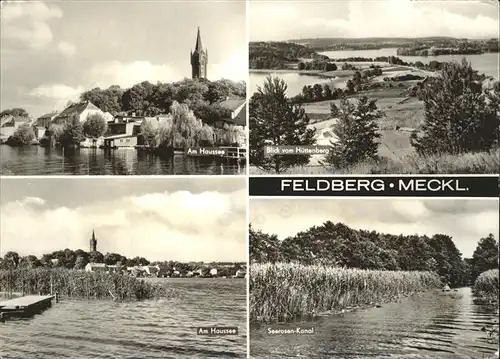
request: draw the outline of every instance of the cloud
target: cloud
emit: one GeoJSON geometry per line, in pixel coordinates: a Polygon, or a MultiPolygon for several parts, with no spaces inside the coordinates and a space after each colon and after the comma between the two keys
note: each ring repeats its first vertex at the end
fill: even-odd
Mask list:
{"type": "Polygon", "coordinates": [[[59,7],[52,5],[51,6],[39,1],[32,1],[30,2],[8,2],[2,3],[2,7],[1,18],[2,22],[1,29],[2,38],[7,39],[17,40],[34,49],[40,49],[51,43],[53,39],[53,33],[48,23],[48,21],[54,18],[63,18],[63,12],[59,7]]]}
{"type": "Polygon", "coordinates": [[[248,50],[246,45],[245,47],[235,52],[229,56],[225,62],[212,65],[210,69],[207,77],[211,79],[217,79],[224,78],[229,79],[235,81],[240,81],[245,80],[248,76],[248,50]]]}
{"type": "Polygon", "coordinates": [[[218,261],[246,260],[246,217],[243,205],[246,201],[246,190],[239,190],[228,194],[211,191],[194,194],[187,191],[149,193],[143,195],[122,197],[112,201],[103,201],[86,204],[76,207],[67,206],[53,207],[47,206],[42,199],[31,197],[5,203],[0,209],[1,223],[2,251],[14,250],[23,255],[34,254],[38,256],[51,251],[68,248],[75,249],[87,249],[89,236],[94,228],[98,241],[98,249],[103,252],[117,252],[129,257],[140,255],[152,260],[218,261]]]}
{"type": "Polygon", "coordinates": [[[31,205],[38,206],[42,206],[47,202],[43,199],[38,197],[26,197],[21,201],[18,203],[21,205],[31,205]]]}
{"type": "Polygon", "coordinates": [[[153,64],[147,61],[137,61],[129,63],[122,63],[118,61],[113,61],[105,63],[97,64],[92,67],[89,72],[89,77],[93,83],[91,86],[108,87],[112,85],[119,85],[122,87],[130,87],[140,82],[147,81],[154,83],[158,81],[165,82],[170,82],[178,80],[182,78],[177,71],[168,65],[164,64],[158,65],[153,64]]]}
{"type": "Polygon", "coordinates": [[[62,84],[54,84],[52,85],[42,85],[32,90],[30,93],[33,96],[40,96],[55,100],[73,100],[79,97],[79,96],[84,90],[82,86],[72,87],[62,84]]]}
{"type": "Polygon", "coordinates": [[[73,45],[69,43],[62,41],[57,46],[57,48],[64,56],[69,57],[73,57],[76,53],[76,47],[73,45]]]}
{"type": "MultiPolygon", "coordinates": [[[[475,16],[458,12],[454,7],[436,3],[418,2],[407,0],[390,0],[386,1],[368,2],[351,1],[347,3],[301,2],[279,3],[279,10],[276,4],[250,2],[250,36],[252,41],[265,40],[280,40],[316,37],[412,37],[435,36],[470,37],[498,37],[499,29],[498,16],[493,18],[480,13],[475,16]]],[[[482,8],[487,5],[472,2],[467,5],[470,13],[477,8],[482,8]]],[[[496,6],[491,6],[492,13],[496,6]]]]}

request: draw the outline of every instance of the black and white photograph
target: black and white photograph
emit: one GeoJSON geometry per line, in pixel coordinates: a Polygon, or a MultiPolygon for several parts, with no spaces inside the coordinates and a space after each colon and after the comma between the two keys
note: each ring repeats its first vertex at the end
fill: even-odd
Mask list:
{"type": "Polygon", "coordinates": [[[247,358],[247,228],[245,179],[230,176],[205,178],[115,178],[111,180],[100,178],[2,178],[0,208],[0,359],[69,358],[247,358]],[[205,336],[198,328],[217,331],[205,336]]]}
{"type": "Polygon", "coordinates": [[[326,358],[361,359],[367,358],[430,359],[483,359],[498,358],[499,336],[499,274],[498,263],[499,199],[414,199],[410,198],[348,199],[289,199],[250,198],[250,261],[249,268],[250,354],[252,358],[326,358]]]}
{"type": "Polygon", "coordinates": [[[0,171],[2,175],[229,175],[246,174],[246,91],[248,72],[248,46],[246,38],[246,5],[244,1],[162,1],[91,0],[87,1],[1,1],[1,31],[0,148],[2,160],[0,171]]]}
{"type": "Polygon", "coordinates": [[[401,0],[365,1],[352,0],[330,1],[265,1],[249,0],[249,172],[256,175],[281,174],[497,174],[500,166],[498,141],[500,124],[499,49],[499,2],[494,0],[471,1],[423,1],[401,0]]]}

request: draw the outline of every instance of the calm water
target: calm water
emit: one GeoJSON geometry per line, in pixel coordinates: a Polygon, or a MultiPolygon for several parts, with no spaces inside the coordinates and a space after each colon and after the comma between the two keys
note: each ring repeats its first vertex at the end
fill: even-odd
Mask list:
{"type": "Polygon", "coordinates": [[[423,359],[479,359],[491,357],[498,348],[498,340],[494,341],[489,340],[488,335],[480,329],[498,319],[491,307],[475,304],[469,288],[463,288],[456,292],[446,294],[439,292],[431,292],[405,299],[399,303],[386,304],[379,308],[375,308],[337,315],[328,316],[309,324],[316,326],[316,334],[305,336],[267,336],[265,327],[251,329],[251,358],[333,358],[356,359],[366,358],[423,359]]]}
{"type": "MultiPolygon", "coordinates": [[[[257,91],[258,86],[262,86],[268,76],[279,77],[285,81],[287,85],[287,90],[286,92],[288,97],[294,96],[302,92],[302,88],[307,85],[313,85],[317,83],[329,83],[333,79],[323,78],[316,76],[300,74],[295,72],[257,73],[251,72],[249,75],[249,79],[250,93],[252,94],[257,91]]],[[[345,82],[345,79],[342,79],[342,82],[345,82]]]]}
{"type": "MultiPolygon", "coordinates": [[[[328,56],[333,59],[337,59],[353,57],[364,57],[373,58],[383,56],[398,56],[404,61],[409,62],[413,62],[420,61],[424,63],[428,63],[433,60],[444,62],[445,61],[460,61],[465,56],[471,63],[473,68],[487,75],[499,78],[499,53],[487,53],[479,55],[444,55],[423,57],[415,56],[399,56],[396,53],[397,48],[385,48],[377,50],[362,50],[356,51],[352,50],[346,51],[328,51],[320,53],[328,56]]],[[[303,86],[318,83],[324,83],[330,80],[308,75],[300,75],[296,73],[280,73],[250,73],[249,78],[250,93],[253,93],[257,90],[257,86],[261,86],[268,75],[278,76],[284,79],[288,86],[287,95],[294,96],[302,91],[303,86]]],[[[339,88],[344,86],[345,78],[343,78],[334,85],[339,88]]]]}
{"type": "Polygon", "coordinates": [[[398,56],[396,48],[383,48],[385,49],[371,50],[347,51],[332,51],[320,52],[323,54],[333,59],[337,59],[353,57],[366,57],[373,58],[383,56],[397,56],[407,62],[413,62],[420,61],[425,64],[434,60],[442,62],[459,61],[464,57],[471,63],[472,67],[480,72],[492,77],[499,78],[499,53],[491,53],[462,55],[449,55],[429,56],[425,57],[419,56],[398,56]]]}
{"type": "Polygon", "coordinates": [[[30,359],[69,358],[74,359],[131,358],[245,358],[247,353],[246,324],[246,280],[232,279],[160,279],[179,291],[179,298],[174,299],[128,303],[115,303],[111,301],[69,301],[63,299],[48,310],[32,319],[10,320],[0,324],[0,359],[30,359]],[[221,336],[217,337],[197,336],[195,328],[199,326],[237,326],[240,333],[236,336],[221,336]]]}
{"type": "Polygon", "coordinates": [[[197,158],[177,155],[172,158],[162,159],[157,156],[136,151],[135,149],[122,149],[110,151],[106,151],[99,149],[85,149],[67,150],[63,153],[62,149],[48,148],[38,146],[12,147],[2,144],[0,151],[1,170],[3,175],[169,175],[173,174],[182,175],[220,175],[245,174],[245,165],[218,163],[212,158],[202,157],[197,158]]]}

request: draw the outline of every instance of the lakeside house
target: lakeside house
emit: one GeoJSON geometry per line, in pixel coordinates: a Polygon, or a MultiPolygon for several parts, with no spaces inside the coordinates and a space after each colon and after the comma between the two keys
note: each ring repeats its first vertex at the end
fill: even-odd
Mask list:
{"type": "Polygon", "coordinates": [[[246,106],[247,100],[244,98],[235,98],[229,99],[229,98],[219,103],[222,107],[230,111],[230,115],[228,117],[215,121],[214,127],[219,128],[223,128],[225,124],[227,124],[244,127],[242,128],[245,129],[247,125],[246,112],[246,106]]]}
{"type": "Polygon", "coordinates": [[[46,114],[43,115],[37,118],[35,124],[37,127],[41,127],[48,128],[54,119],[59,113],[58,111],[53,111],[53,112],[46,114]]]}
{"type": "Polygon", "coordinates": [[[116,272],[117,268],[116,265],[107,265],[103,263],[88,263],[85,267],[85,271],[90,272],[99,272],[97,271],[106,272],[116,272]]]}
{"type": "Polygon", "coordinates": [[[106,119],[105,113],[96,106],[89,101],[84,101],[82,102],[72,104],[67,107],[60,113],[53,118],[51,122],[52,124],[63,125],[67,123],[71,118],[76,115],[79,118],[80,122],[84,122],[90,115],[96,114],[100,115],[106,119]]]}
{"type": "MultiPolygon", "coordinates": [[[[34,118],[19,116],[15,116],[9,115],[3,117],[0,121],[0,138],[1,142],[6,141],[9,137],[13,135],[18,128],[23,125],[27,125],[32,126],[35,122],[34,118]]],[[[35,131],[35,135],[36,133],[38,131],[35,131]]]]}
{"type": "Polygon", "coordinates": [[[246,110],[247,100],[243,98],[237,98],[235,99],[226,99],[225,101],[221,102],[221,106],[229,110],[230,114],[228,117],[215,121],[214,126],[216,128],[224,128],[225,124],[241,128],[240,135],[236,140],[240,147],[245,147],[246,143],[246,139],[245,135],[247,127],[247,112],[246,110]]]}
{"type": "Polygon", "coordinates": [[[155,117],[137,116],[133,113],[131,116],[127,115],[119,115],[115,116],[113,122],[108,123],[108,131],[104,137],[103,142],[105,148],[135,147],[139,145],[144,145],[144,140],[141,135],[141,124],[148,123],[154,129],[158,128],[161,122],[170,118],[170,115],[160,115],[155,117]]]}

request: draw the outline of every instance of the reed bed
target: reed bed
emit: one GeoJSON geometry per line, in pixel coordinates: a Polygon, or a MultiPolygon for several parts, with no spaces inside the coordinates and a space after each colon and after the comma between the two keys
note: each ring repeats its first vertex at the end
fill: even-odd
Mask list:
{"type": "Polygon", "coordinates": [[[473,289],[475,296],[476,296],[482,299],[491,300],[498,302],[499,294],[499,287],[500,283],[499,276],[499,269],[493,269],[484,272],[479,275],[474,284],[473,289]]]}
{"type": "Polygon", "coordinates": [[[315,265],[307,266],[296,264],[251,264],[250,269],[250,317],[252,322],[287,322],[312,317],[325,312],[338,311],[349,308],[366,306],[384,302],[394,301],[403,296],[432,289],[441,286],[441,282],[437,274],[432,272],[361,270],[315,265]]]}
{"type": "Polygon", "coordinates": [[[169,297],[173,295],[173,290],[161,284],[150,282],[126,275],[102,272],[86,272],[59,268],[55,269],[43,268],[25,268],[12,270],[0,270],[0,292],[18,292],[25,295],[32,294],[42,294],[57,293],[62,297],[84,299],[109,299],[121,301],[126,300],[139,300],[169,297]]]}

